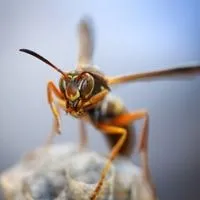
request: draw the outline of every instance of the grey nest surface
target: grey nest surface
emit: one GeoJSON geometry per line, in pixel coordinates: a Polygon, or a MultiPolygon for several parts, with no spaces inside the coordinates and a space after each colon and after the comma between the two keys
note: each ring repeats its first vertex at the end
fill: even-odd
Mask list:
{"type": "MultiPolygon", "coordinates": [[[[103,167],[107,159],[103,156],[97,153],[87,149],[80,152],[77,145],[70,143],[64,144],[53,144],[47,148],[38,148],[22,157],[20,161],[13,166],[2,173],[0,179],[1,185],[6,200],[88,200],[98,181],[103,167]]],[[[155,200],[151,196],[148,190],[148,187],[143,179],[140,168],[132,163],[132,161],[122,157],[118,157],[113,163],[102,189],[97,199],[100,200],[155,200]]]]}

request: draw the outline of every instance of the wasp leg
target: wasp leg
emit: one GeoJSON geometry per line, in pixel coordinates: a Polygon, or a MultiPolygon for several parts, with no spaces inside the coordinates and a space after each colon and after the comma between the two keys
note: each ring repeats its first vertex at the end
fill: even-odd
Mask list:
{"type": "Polygon", "coordinates": [[[96,126],[103,132],[106,132],[106,134],[118,134],[116,133],[122,134],[122,136],[117,143],[113,148],[109,157],[109,160],[102,172],[101,178],[100,179],[91,198],[91,200],[95,200],[100,190],[106,175],[110,167],[112,161],[117,155],[126,138],[126,130],[122,128],[117,127],[129,124],[137,120],[144,119],[144,123],[140,134],[139,144],[138,146],[141,157],[141,162],[143,175],[150,189],[150,191],[153,197],[156,197],[155,188],[151,181],[150,170],[148,164],[148,147],[147,149],[148,143],[148,135],[149,119],[148,112],[144,110],[140,110],[142,111],[138,111],[130,113],[122,114],[115,118],[108,123],[111,125],[100,124],[96,126]]]}
{"type": "MultiPolygon", "coordinates": [[[[56,135],[55,133],[57,133],[58,128],[61,128],[57,126],[58,124],[55,118],[53,118],[52,129],[45,143],[46,146],[51,145],[53,142],[53,140],[56,135]]],[[[56,104],[54,104],[56,109],[59,116],[60,119],[60,113],[61,109],[64,110],[65,110],[65,101],[61,100],[58,101],[54,103],[56,104]]]]}
{"type": "Polygon", "coordinates": [[[64,100],[64,96],[63,95],[57,88],[54,84],[54,83],[50,81],[51,82],[48,82],[47,88],[47,92],[48,102],[50,105],[50,107],[54,116],[55,122],[55,127],[54,125],[56,133],[60,134],[61,130],[60,129],[60,117],[58,109],[53,98],[53,94],[55,94],[59,100],[64,100]]]}
{"type": "MultiPolygon", "coordinates": [[[[53,124],[52,130],[48,138],[46,143],[47,145],[52,143],[54,136],[55,138],[55,133],[59,133],[61,132],[60,127],[60,109],[66,111],[66,108],[63,94],[58,90],[54,83],[50,81],[47,86],[47,91],[48,101],[50,105],[53,115],[54,115],[53,124]],[[53,94],[55,94],[55,97],[56,95],[58,99],[57,103],[55,102],[53,98],[53,94]]],[[[80,149],[81,149],[85,146],[86,146],[87,141],[86,132],[82,119],[80,125],[80,149]]]]}
{"type": "Polygon", "coordinates": [[[91,98],[91,99],[82,106],[86,109],[88,109],[94,107],[96,104],[97,103],[102,100],[103,100],[106,95],[107,95],[109,91],[105,89],[104,90],[92,97],[91,98]]]}
{"type": "Polygon", "coordinates": [[[81,151],[87,146],[88,142],[87,131],[86,132],[85,122],[82,120],[80,120],[79,123],[80,137],[79,150],[81,151]]]}
{"type": "Polygon", "coordinates": [[[156,192],[155,187],[153,183],[149,166],[148,157],[148,141],[149,123],[149,117],[148,112],[144,110],[139,110],[141,111],[138,111],[126,114],[123,114],[115,118],[111,123],[112,123],[115,125],[121,126],[126,125],[136,120],[141,119],[143,118],[144,120],[143,126],[141,131],[139,135],[139,142],[138,147],[140,155],[142,171],[143,172],[143,176],[146,181],[147,182],[151,193],[154,198],[156,197],[156,192]]]}
{"type": "Polygon", "coordinates": [[[90,198],[92,200],[96,200],[97,197],[100,191],[103,184],[105,178],[111,166],[111,163],[117,155],[127,136],[127,131],[123,128],[106,124],[97,124],[96,127],[104,133],[107,134],[121,134],[121,138],[119,140],[115,145],[112,150],[108,159],[109,159],[104,168],[101,174],[101,177],[95,189],[90,198]]]}

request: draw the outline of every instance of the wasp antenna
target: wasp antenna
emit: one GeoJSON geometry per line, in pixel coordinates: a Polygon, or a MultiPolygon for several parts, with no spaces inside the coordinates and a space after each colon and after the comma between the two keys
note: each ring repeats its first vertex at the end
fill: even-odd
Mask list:
{"type": "Polygon", "coordinates": [[[24,52],[33,56],[37,58],[45,63],[49,65],[64,76],[65,76],[65,73],[60,69],[54,65],[49,61],[48,60],[37,53],[31,50],[25,49],[21,49],[18,51],[24,52]]]}

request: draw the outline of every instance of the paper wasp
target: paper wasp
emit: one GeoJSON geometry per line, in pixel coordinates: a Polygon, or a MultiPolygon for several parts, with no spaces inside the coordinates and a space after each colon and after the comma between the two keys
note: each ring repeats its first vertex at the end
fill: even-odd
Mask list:
{"type": "MultiPolygon", "coordinates": [[[[111,86],[128,82],[145,81],[152,81],[160,78],[179,77],[186,74],[186,78],[190,75],[200,75],[200,65],[192,66],[181,66],[148,72],[126,75],[121,75],[113,77],[109,77],[105,75],[93,65],[94,39],[92,22],[85,18],[80,21],[78,26],[79,40],[79,49],[78,62],[74,71],[64,72],[39,54],[27,49],[20,49],[20,51],[27,53],[41,60],[53,68],[62,75],[59,81],[59,89],[51,80],[47,85],[47,90],[48,102],[52,111],[56,123],[55,126],[55,132],[60,133],[60,116],[59,109],[61,109],[72,116],[80,120],[81,126],[85,122],[89,122],[98,130],[105,135],[111,150],[108,161],[105,167],[102,171],[101,177],[90,199],[95,200],[100,191],[111,163],[117,155],[121,155],[130,157],[135,146],[135,132],[131,124],[138,120],[144,120],[142,129],[140,133],[139,143],[137,146],[141,156],[141,163],[144,177],[149,184],[152,191],[152,195],[156,195],[154,189],[151,179],[150,172],[148,165],[148,137],[149,115],[147,110],[143,109],[131,112],[127,110],[123,103],[116,97],[111,94],[111,86]],[[55,99],[53,97],[54,94],[58,99],[57,104],[55,99]]],[[[83,125],[81,130],[83,132],[83,125]]]]}

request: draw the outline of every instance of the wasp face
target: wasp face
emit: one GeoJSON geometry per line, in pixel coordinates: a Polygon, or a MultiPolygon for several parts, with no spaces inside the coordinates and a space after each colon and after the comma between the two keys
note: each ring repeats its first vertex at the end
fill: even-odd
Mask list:
{"type": "Polygon", "coordinates": [[[67,111],[71,113],[75,112],[77,114],[82,114],[83,110],[82,111],[83,105],[92,95],[92,93],[94,89],[94,83],[95,85],[94,77],[90,74],[86,72],[81,73],[73,72],[66,74],[66,77],[62,77],[60,80],[60,84],[59,85],[60,89],[63,93],[66,99],[66,103],[67,111]]]}
{"type": "Polygon", "coordinates": [[[107,82],[102,74],[92,67],[84,67],[84,71],[82,70],[76,70],[67,74],[60,69],[54,65],[49,61],[48,60],[32,50],[24,49],[19,50],[22,51],[31,55],[39,59],[53,68],[63,76],[60,80],[59,85],[60,90],[63,94],[65,98],[66,104],[66,112],[68,112],[74,116],[79,117],[87,113],[86,109],[90,109],[100,102],[104,97],[106,94],[110,89],[107,82]]]}
{"type": "Polygon", "coordinates": [[[71,81],[66,85],[65,94],[66,98],[71,102],[74,102],[80,98],[80,92],[78,87],[77,84],[72,81],[71,81]]]}

